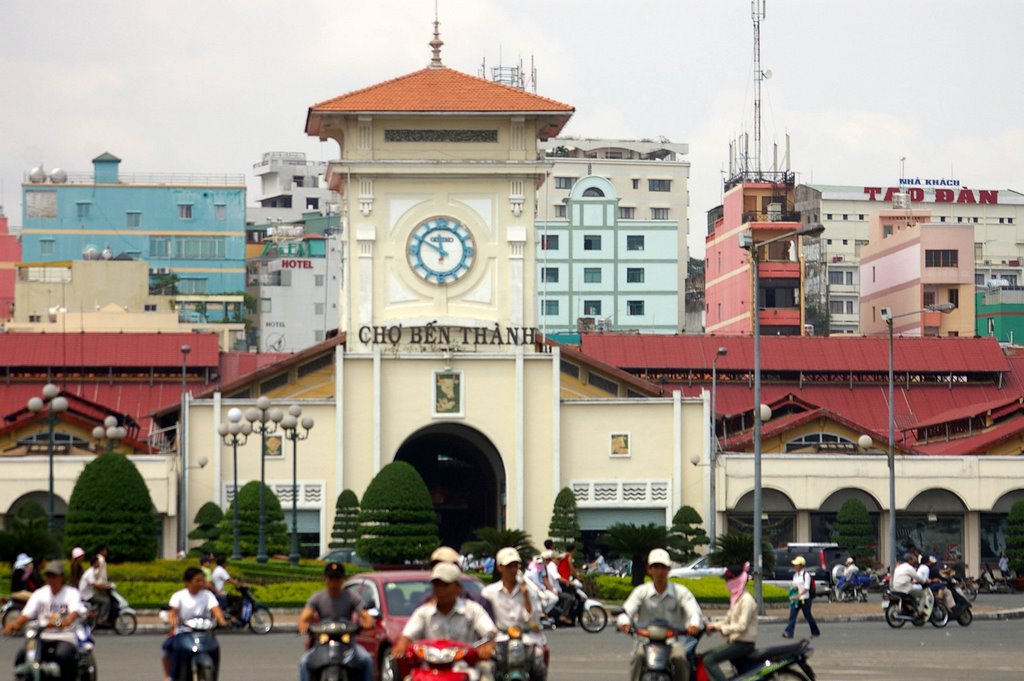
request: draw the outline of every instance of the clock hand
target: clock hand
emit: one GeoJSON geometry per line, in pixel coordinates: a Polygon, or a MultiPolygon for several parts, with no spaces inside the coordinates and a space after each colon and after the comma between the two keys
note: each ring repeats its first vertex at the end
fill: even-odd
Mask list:
{"type": "Polygon", "coordinates": [[[440,241],[435,242],[430,240],[429,236],[423,240],[428,244],[441,256],[442,260],[448,255],[440,241]]]}

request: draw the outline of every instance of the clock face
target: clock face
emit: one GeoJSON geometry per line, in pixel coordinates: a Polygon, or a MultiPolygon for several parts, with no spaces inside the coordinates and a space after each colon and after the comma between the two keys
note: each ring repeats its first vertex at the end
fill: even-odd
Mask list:
{"type": "Polygon", "coordinates": [[[427,281],[440,285],[452,283],[458,280],[468,272],[474,259],[475,249],[472,236],[468,229],[456,220],[445,217],[435,217],[423,222],[414,230],[409,239],[407,253],[409,264],[418,275],[427,281]]]}

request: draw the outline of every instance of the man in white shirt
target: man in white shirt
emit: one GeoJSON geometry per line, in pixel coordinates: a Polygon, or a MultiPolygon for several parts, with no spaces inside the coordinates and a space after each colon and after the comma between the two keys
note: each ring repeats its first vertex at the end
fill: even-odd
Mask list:
{"type": "Polygon", "coordinates": [[[491,602],[494,615],[494,621],[500,631],[504,632],[511,627],[519,627],[524,631],[523,636],[524,641],[533,645],[534,657],[531,674],[532,681],[540,681],[547,676],[543,661],[543,647],[546,641],[543,635],[534,632],[540,628],[539,619],[541,608],[539,597],[529,587],[520,573],[521,559],[517,549],[506,546],[497,552],[496,560],[501,580],[484,587],[482,594],[491,602]]]}
{"type": "MultiPolygon", "coordinates": [[[[169,602],[168,620],[169,628],[166,639],[162,647],[164,654],[162,659],[165,681],[178,678],[177,667],[184,652],[176,645],[178,635],[187,630],[181,624],[195,618],[215,619],[220,627],[226,627],[227,623],[215,597],[206,587],[206,580],[200,568],[190,567],[185,570],[184,575],[185,588],[173,593],[169,602]]],[[[219,668],[219,650],[213,652],[214,664],[219,668]]]]}
{"type": "Polygon", "coordinates": [[[223,611],[230,617],[240,613],[240,597],[226,593],[226,584],[238,585],[238,580],[232,578],[226,568],[227,557],[222,554],[215,557],[216,567],[211,571],[210,581],[213,591],[223,611]]]}
{"type": "Polygon", "coordinates": [[[903,562],[899,563],[894,570],[891,587],[892,591],[907,595],[915,609],[920,609],[920,596],[922,592],[919,585],[924,584],[927,580],[922,578],[918,573],[913,564],[915,558],[913,554],[908,553],[903,556],[903,562]]]}
{"type": "Polygon", "coordinates": [[[482,661],[492,658],[494,646],[493,638],[497,632],[494,622],[481,605],[459,597],[461,572],[457,565],[450,563],[438,563],[431,571],[431,580],[434,599],[416,608],[411,615],[392,651],[392,656],[397,659],[401,658],[412,641],[423,639],[449,639],[469,644],[490,637],[476,649],[482,661]]]}
{"type": "MultiPolygon", "coordinates": [[[[617,619],[617,627],[626,634],[632,624],[643,626],[656,619],[667,621],[669,626],[680,631],[684,630],[689,637],[694,637],[704,628],[703,614],[693,594],[684,586],[669,582],[668,576],[671,560],[666,550],[658,548],[650,551],[647,561],[647,572],[652,581],[636,587],[623,604],[623,612],[617,619]]],[[[684,647],[677,639],[677,644],[672,646],[671,659],[673,681],[686,681],[689,677],[689,665],[686,659],[684,647]]],[[[634,650],[631,666],[631,678],[635,681],[639,679],[643,664],[642,647],[639,643],[634,650]]]]}
{"type": "MultiPolygon", "coordinates": [[[[63,563],[57,559],[47,564],[44,573],[46,585],[34,591],[18,617],[4,628],[4,634],[11,635],[18,631],[30,620],[36,620],[40,626],[46,628],[39,637],[48,648],[44,652],[44,658],[58,662],[64,680],[74,679],[78,668],[76,662],[78,639],[75,630],[79,624],[82,605],[77,589],[65,584],[65,573],[63,563]]],[[[15,667],[24,661],[25,650],[20,650],[16,658],[15,667]]]]}
{"type": "Polygon", "coordinates": [[[106,559],[108,552],[107,546],[101,544],[96,550],[94,562],[95,568],[95,579],[93,583],[93,591],[89,601],[94,604],[97,610],[97,620],[103,622],[108,621],[110,616],[112,602],[109,592],[111,588],[108,577],[106,559]]]}

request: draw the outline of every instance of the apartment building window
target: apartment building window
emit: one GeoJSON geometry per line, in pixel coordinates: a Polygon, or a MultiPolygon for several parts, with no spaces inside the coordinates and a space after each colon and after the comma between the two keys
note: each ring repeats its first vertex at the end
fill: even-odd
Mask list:
{"type": "Polygon", "coordinates": [[[218,221],[224,221],[226,218],[226,204],[215,204],[215,219],[218,221]]]}
{"type": "Polygon", "coordinates": [[[133,227],[141,227],[141,212],[136,212],[130,211],[126,213],[126,227],[132,228],[133,227]]]}
{"type": "Polygon", "coordinates": [[[887,224],[882,226],[883,234],[883,238],[887,238],[893,234],[893,225],[887,224]]]}
{"type": "Polygon", "coordinates": [[[849,272],[845,272],[845,285],[852,286],[854,282],[853,281],[853,272],[851,271],[847,271],[849,272]]]}
{"type": "Polygon", "coordinates": [[[978,217],[974,217],[973,216],[972,221],[974,224],[978,224],[979,220],[979,218],[978,217]]]}
{"type": "Polygon", "coordinates": [[[1014,224],[1013,218],[1012,217],[1008,217],[1010,218],[1007,218],[1007,224],[1014,224]]]}
{"type": "Polygon", "coordinates": [[[178,204],[178,211],[179,219],[192,219],[193,215],[193,204],[178,204]]]}
{"type": "Polygon", "coordinates": [[[946,216],[940,216],[939,218],[939,222],[941,223],[945,223],[946,221],[946,216]]]}
{"type": "Polygon", "coordinates": [[[557,218],[565,218],[567,215],[567,206],[564,204],[556,204],[554,207],[554,216],[557,218]]]}
{"type": "Polygon", "coordinates": [[[974,245],[974,258],[977,262],[983,260],[983,243],[977,243],[977,241],[974,245]]]}
{"type": "Polygon", "coordinates": [[[829,310],[831,314],[843,314],[844,308],[843,301],[837,300],[829,300],[829,310]]]}
{"type": "Polygon", "coordinates": [[[839,271],[829,271],[828,276],[828,283],[831,285],[843,285],[843,272],[839,271]]]}
{"type": "Polygon", "coordinates": [[[322,342],[324,339],[324,330],[314,330],[314,342],[322,342]]]}
{"type": "Polygon", "coordinates": [[[268,298],[260,298],[260,313],[272,313],[272,299],[268,298]]]}
{"type": "Polygon", "coordinates": [[[559,300],[543,300],[543,312],[544,316],[557,316],[559,313],[559,300]]]}
{"type": "Polygon", "coordinates": [[[645,314],[645,301],[629,300],[627,303],[627,316],[641,316],[645,314]]]}
{"type": "Polygon", "coordinates": [[[583,246],[585,251],[597,251],[601,250],[601,235],[584,235],[583,240],[583,246]]]}
{"type": "Polygon", "coordinates": [[[593,316],[601,315],[601,301],[597,300],[584,300],[584,315],[593,316]]]}
{"type": "Polygon", "coordinates": [[[225,242],[223,237],[183,237],[175,240],[175,257],[181,259],[223,259],[225,255],[225,242]]]}
{"type": "Polygon", "coordinates": [[[205,278],[179,278],[177,285],[177,292],[180,294],[206,294],[208,291],[208,280],[205,278]]]}
{"type": "Polygon", "coordinates": [[[618,209],[618,219],[635,219],[635,207],[624,207],[620,206],[618,209]]]}
{"type": "Polygon", "coordinates": [[[323,287],[325,284],[325,275],[316,274],[318,275],[314,275],[314,286],[319,287],[323,287]]]}
{"type": "Polygon", "coordinates": [[[320,302],[316,302],[318,303],[314,303],[314,316],[324,316],[324,303],[320,302]]]}
{"type": "Polygon", "coordinates": [[[55,239],[41,239],[40,242],[40,256],[53,256],[55,253],[55,239]]]}
{"type": "Polygon", "coordinates": [[[598,284],[602,282],[602,272],[601,268],[595,268],[584,268],[584,283],[593,283],[598,284]]]}
{"type": "Polygon", "coordinates": [[[865,220],[865,216],[864,214],[860,214],[859,213],[858,218],[860,221],[864,221],[865,220]]]}
{"type": "Polygon", "coordinates": [[[559,235],[541,235],[541,250],[559,250],[559,235]]]}
{"type": "Polygon", "coordinates": [[[626,235],[626,251],[645,251],[645,239],[644,235],[626,235]]]}
{"type": "Polygon", "coordinates": [[[957,223],[962,223],[963,221],[963,217],[957,217],[957,223]]]}
{"type": "Polygon", "coordinates": [[[555,176],[555,188],[568,190],[572,188],[577,178],[571,177],[563,177],[555,176]]]}
{"type": "Polygon", "coordinates": [[[33,315],[29,315],[28,320],[31,323],[37,323],[41,322],[41,315],[35,314],[33,315]]]}
{"type": "Polygon", "coordinates": [[[304,176],[293,176],[293,181],[294,187],[299,188],[304,187],[304,176]]]}
{"type": "Polygon", "coordinates": [[[843,214],[842,218],[845,222],[846,221],[850,218],[848,218],[848,214],[843,214]]]}
{"type": "Polygon", "coordinates": [[[827,219],[825,220],[831,220],[833,219],[833,215],[831,214],[826,214],[825,218],[827,219]]]}
{"type": "Polygon", "coordinates": [[[923,294],[923,303],[925,307],[931,306],[935,305],[936,296],[934,291],[925,291],[923,294]]]}
{"type": "Polygon", "coordinates": [[[557,283],[559,280],[559,271],[557,267],[544,267],[541,271],[541,281],[547,283],[557,283]]]}
{"type": "Polygon", "coordinates": [[[850,315],[854,314],[854,302],[851,300],[847,300],[849,301],[845,301],[846,305],[846,314],[850,315]]]}
{"type": "Polygon", "coordinates": [[[669,220],[669,208],[656,208],[651,208],[651,220],[669,220]]]}
{"type": "Polygon", "coordinates": [[[144,304],[144,312],[156,312],[157,310],[157,305],[155,304],[144,304]]]}
{"type": "Polygon", "coordinates": [[[959,288],[950,288],[947,292],[947,299],[949,303],[953,304],[954,308],[959,308],[959,288]]]}
{"type": "Polygon", "coordinates": [[[929,249],[925,251],[925,267],[958,267],[958,251],[954,249],[929,249]]]}
{"type": "Polygon", "coordinates": [[[86,219],[90,218],[91,212],[91,203],[87,202],[79,202],[76,204],[77,208],[77,219],[86,219]]]}
{"type": "Polygon", "coordinates": [[[985,275],[976,273],[975,276],[975,283],[977,286],[981,286],[985,285],[985,275]]]}
{"type": "Polygon", "coordinates": [[[639,190],[640,181],[641,180],[633,178],[631,182],[632,182],[632,189],[635,190],[639,190]]]}
{"type": "Polygon", "coordinates": [[[1003,274],[998,277],[1007,281],[1008,286],[1013,287],[1017,286],[1017,274],[1003,274]]]}
{"type": "Polygon", "coordinates": [[[671,191],[671,180],[667,179],[648,179],[648,191],[655,192],[667,192],[671,191]]]}
{"type": "Polygon", "coordinates": [[[1001,217],[998,219],[998,223],[1000,224],[1004,224],[1005,220],[1005,218],[1001,217]]]}
{"type": "Polygon", "coordinates": [[[627,268],[626,273],[626,283],[644,283],[645,279],[645,272],[644,268],[627,268]]]}
{"type": "Polygon", "coordinates": [[[150,237],[149,242],[149,250],[150,258],[170,258],[171,237],[150,237]]]}

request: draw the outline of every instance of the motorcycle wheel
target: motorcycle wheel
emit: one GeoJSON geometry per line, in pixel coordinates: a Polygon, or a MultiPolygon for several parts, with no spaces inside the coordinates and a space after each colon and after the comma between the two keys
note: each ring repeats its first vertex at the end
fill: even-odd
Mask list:
{"type": "Polygon", "coordinates": [[[902,628],[907,621],[899,617],[899,609],[897,604],[890,604],[885,610],[885,618],[888,625],[893,628],[902,628]]]}
{"type": "Polygon", "coordinates": [[[21,613],[21,608],[16,606],[12,606],[7,610],[3,613],[2,624],[5,628],[7,624],[14,621],[21,613]]]}
{"type": "Polygon", "coordinates": [[[119,613],[114,623],[114,629],[116,634],[121,635],[131,635],[137,630],[137,620],[135,615],[130,613],[119,613]]]}
{"type": "Polygon", "coordinates": [[[323,671],[320,677],[320,681],[340,681],[341,677],[341,670],[336,666],[331,666],[323,671]]]}
{"type": "Polygon", "coordinates": [[[257,606],[253,611],[249,620],[249,627],[252,632],[261,635],[269,633],[273,627],[273,615],[267,607],[263,606],[257,606]]]}
{"type": "Polygon", "coordinates": [[[381,649],[379,667],[380,672],[379,677],[380,681],[400,681],[396,667],[396,662],[391,659],[390,651],[390,647],[385,646],[381,649]]]}
{"type": "Polygon", "coordinates": [[[968,599],[972,602],[976,600],[978,593],[978,589],[976,585],[965,584],[963,587],[963,590],[968,599]]]}
{"type": "Polygon", "coordinates": [[[960,615],[957,619],[957,622],[962,626],[969,626],[973,620],[973,616],[972,612],[970,608],[966,608],[960,615]]]}
{"type": "Polygon", "coordinates": [[[214,671],[211,667],[201,666],[196,669],[196,681],[214,681],[214,671]]]}
{"type": "Polygon", "coordinates": [[[791,670],[782,670],[766,678],[776,681],[807,681],[807,677],[803,674],[799,672],[791,670]]]}
{"type": "Polygon", "coordinates": [[[84,659],[79,662],[79,673],[78,677],[79,681],[96,681],[97,677],[97,669],[95,657],[91,651],[84,659]]]}
{"type": "Polygon", "coordinates": [[[868,601],[867,592],[862,590],[859,595],[860,600],[862,603],[866,603],[868,601]]]}
{"type": "Polygon", "coordinates": [[[581,627],[586,631],[590,633],[599,633],[607,626],[608,618],[607,612],[604,608],[594,605],[582,612],[579,618],[581,627]]]}
{"type": "Polygon", "coordinates": [[[943,628],[948,624],[949,618],[949,613],[944,604],[936,603],[933,609],[929,620],[932,625],[938,628],[943,628]]]}

